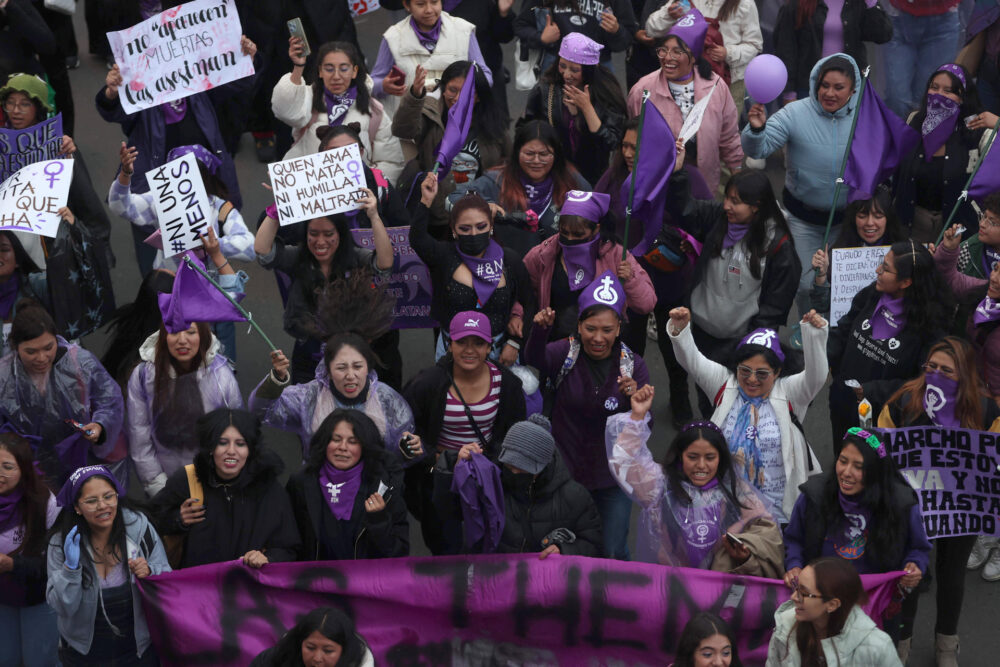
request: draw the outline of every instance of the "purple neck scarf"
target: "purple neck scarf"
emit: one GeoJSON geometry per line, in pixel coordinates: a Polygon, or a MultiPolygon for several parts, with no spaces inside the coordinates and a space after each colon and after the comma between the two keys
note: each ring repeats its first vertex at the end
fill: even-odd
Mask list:
{"type": "Polygon", "coordinates": [[[410,20],[410,25],[421,45],[432,54],[440,37],[442,22],[440,17],[435,25],[430,31],[422,31],[412,16],[410,20]]]}
{"type": "Polygon", "coordinates": [[[4,283],[0,284],[0,320],[7,320],[11,314],[19,293],[20,283],[20,277],[17,271],[4,283]]]}
{"type": "Polygon", "coordinates": [[[937,93],[927,94],[927,112],[921,128],[925,162],[931,162],[935,152],[943,146],[954,130],[959,117],[960,105],[953,100],[937,93]]]}
{"type": "Polygon", "coordinates": [[[140,17],[144,20],[162,12],[162,5],[161,0],[139,0],[140,17]]]}
{"type": "Polygon", "coordinates": [[[596,263],[601,239],[596,235],[594,238],[586,242],[568,246],[561,241],[559,243],[566,268],[570,291],[576,291],[593,282],[596,271],[596,263]]]}
{"type": "Polygon", "coordinates": [[[528,199],[528,208],[533,211],[540,217],[545,211],[551,200],[553,188],[553,181],[551,175],[539,183],[534,182],[526,177],[521,177],[520,181],[528,199]]]}
{"type": "Polygon", "coordinates": [[[728,223],[726,236],[724,237],[722,245],[723,249],[727,249],[732,247],[741,241],[748,232],[750,224],[748,223],[740,224],[728,223]]]}
{"type": "Polygon", "coordinates": [[[360,462],[348,470],[340,470],[333,466],[329,461],[325,461],[318,477],[320,489],[326,503],[333,515],[339,520],[346,520],[351,518],[355,499],[360,487],[364,464],[360,462]]]}
{"type": "Polygon", "coordinates": [[[841,509],[844,515],[844,520],[840,525],[838,534],[833,535],[836,555],[848,560],[856,560],[864,555],[867,542],[868,527],[871,519],[871,511],[852,498],[838,491],[838,498],[841,509]]]}
{"type": "Polygon", "coordinates": [[[973,316],[973,321],[975,325],[980,325],[992,322],[1000,321],[1000,302],[992,299],[987,295],[978,305],[973,316]]]}
{"type": "Polygon", "coordinates": [[[187,108],[186,98],[181,99],[159,105],[164,115],[164,120],[167,125],[175,124],[183,120],[186,114],[187,108]]]}
{"type": "Polygon", "coordinates": [[[947,377],[937,371],[927,371],[925,375],[926,386],[923,401],[925,412],[935,425],[947,428],[956,428],[961,426],[955,413],[958,394],[958,381],[947,377]]]}
{"type": "Polygon", "coordinates": [[[485,305],[496,289],[503,273],[503,249],[497,242],[491,239],[482,257],[478,257],[464,253],[456,247],[456,251],[462,259],[464,264],[468,267],[473,277],[473,286],[475,290],[480,308],[485,305]]]}
{"type": "Polygon", "coordinates": [[[895,336],[906,324],[903,296],[893,300],[888,294],[883,294],[877,303],[871,319],[871,331],[873,340],[883,340],[895,336]]]}
{"type": "Polygon", "coordinates": [[[337,126],[341,125],[347,113],[357,98],[357,88],[353,85],[343,95],[335,95],[324,88],[324,101],[328,116],[328,124],[331,126],[337,126]]]}
{"type": "Polygon", "coordinates": [[[5,495],[0,495],[0,532],[4,532],[11,528],[20,524],[22,517],[19,504],[23,496],[23,487],[19,485],[14,491],[5,495]]]}

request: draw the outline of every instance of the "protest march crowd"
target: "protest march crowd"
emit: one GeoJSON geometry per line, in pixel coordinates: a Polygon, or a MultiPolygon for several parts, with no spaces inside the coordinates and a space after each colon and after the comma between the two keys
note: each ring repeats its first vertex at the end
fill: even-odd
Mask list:
{"type": "MultiPolygon", "coordinates": [[[[697,613],[659,658],[675,665],[901,665],[932,642],[913,634],[920,595],[934,589],[936,665],[957,666],[966,570],[1000,581],[1000,457],[1000,283],[1000,151],[991,150],[1000,122],[1000,4],[993,0],[523,0],[382,0],[381,10],[398,16],[367,60],[353,19],[380,6],[343,0],[84,0],[0,0],[0,320],[0,665],[170,665],[156,621],[149,588],[190,568],[225,563],[265,574],[288,563],[406,558],[413,524],[434,557],[533,553],[551,569],[573,556],[645,563],[782,581],[787,599],[773,604],[763,647],[750,656],[732,614],[697,613]],[[254,261],[274,273],[292,349],[275,346],[239,301],[255,299],[245,268],[254,261]],[[89,133],[73,109],[83,103],[121,128],[117,173],[89,171],[73,137],[89,133]],[[246,211],[232,155],[246,131],[269,172],[274,204],[246,211]],[[250,321],[271,348],[271,369],[245,397],[235,376],[238,322],[250,321]],[[104,87],[74,95],[69,79],[81,61],[71,15],[85,12],[90,52],[108,64],[104,87]],[[400,329],[435,328],[414,376],[403,378],[400,329]],[[803,422],[808,410],[828,411],[834,458],[817,457],[803,422]],[[299,437],[302,467],[289,471],[267,441],[274,428],[299,437]],[[129,221],[135,255],[114,257],[109,239],[120,218],[129,221]],[[871,606],[861,575],[894,573],[884,600],[871,606]],[[645,351],[650,340],[659,348],[670,383],[654,388],[645,351]],[[137,287],[111,281],[114,263],[136,261],[143,279],[137,287]],[[87,349],[81,338],[104,330],[105,349],[87,349]],[[508,103],[512,89],[528,93],[523,110],[508,103]],[[669,442],[660,461],[651,454],[653,440],[669,442]],[[812,404],[828,385],[828,406],[812,404]]],[[[300,610],[271,647],[226,665],[372,665],[386,659],[376,633],[337,605],[300,610]]],[[[967,652],[963,665],[989,662],[967,652]]]]}

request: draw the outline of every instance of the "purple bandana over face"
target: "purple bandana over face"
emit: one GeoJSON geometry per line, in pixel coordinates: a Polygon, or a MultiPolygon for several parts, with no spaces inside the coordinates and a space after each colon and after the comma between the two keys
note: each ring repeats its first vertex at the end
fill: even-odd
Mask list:
{"type": "Polygon", "coordinates": [[[442,23],[440,17],[432,30],[426,31],[421,29],[411,16],[410,25],[421,45],[432,54],[440,37],[442,23]]]}
{"type": "Polygon", "coordinates": [[[959,116],[960,106],[957,102],[937,93],[927,94],[927,113],[922,125],[921,130],[925,162],[931,162],[935,152],[944,145],[954,130],[959,116]]]}
{"type": "Polygon", "coordinates": [[[560,240],[559,244],[562,252],[571,291],[578,290],[592,282],[596,271],[596,263],[600,242],[600,237],[596,236],[587,242],[571,245],[567,245],[560,240]]]}
{"type": "Polygon", "coordinates": [[[893,299],[887,295],[883,294],[876,305],[874,312],[871,318],[871,335],[874,340],[884,340],[894,336],[902,329],[906,322],[903,298],[893,299]]]}
{"type": "Polygon", "coordinates": [[[181,99],[159,105],[164,115],[164,120],[167,125],[175,124],[183,120],[186,114],[187,108],[186,98],[181,99]]]}
{"type": "Polygon", "coordinates": [[[329,461],[325,461],[319,473],[318,478],[321,492],[329,509],[338,520],[346,520],[351,518],[355,499],[360,487],[364,464],[360,462],[348,470],[340,470],[333,466],[329,461]]]}
{"type": "Polygon", "coordinates": [[[553,183],[551,175],[542,181],[536,183],[524,177],[521,177],[521,183],[525,191],[528,201],[528,208],[533,211],[540,217],[544,213],[550,202],[553,188],[553,183]]]}
{"type": "Polygon", "coordinates": [[[457,252],[471,272],[473,277],[473,286],[477,295],[479,306],[483,307],[496,289],[503,273],[503,248],[495,241],[491,239],[483,256],[479,257],[465,254],[456,248],[457,252]]]}
{"type": "Polygon", "coordinates": [[[328,116],[327,122],[331,126],[337,126],[341,125],[347,113],[354,103],[357,96],[357,90],[355,86],[351,86],[343,95],[335,95],[324,88],[324,101],[328,116]]]}
{"type": "Polygon", "coordinates": [[[747,233],[750,225],[749,223],[739,224],[729,223],[727,226],[727,233],[723,240],[722,247],[725,249],[731,248],[742,240],[747,233]]]}
{"type": "Polygon", "coordinates": [[[973,316],[973,321],[975,325],[980,325],[992,322],[1000,321],[1000,302],[994,300],[987,296],[978,305],[973,316]]]}
{"type": "Polygon", "coordinates": [[[838,491],[838,500],[844,516],[839,532],[833,536],[835,551],[838,556],[847,560],[855,560],[861,558],[865,553],[869,526],[871,518],[871,511],[858,502],[838,491]]]}
{"type": "Polygon", "coordinates": [[[927,371],[925,375],[926,386],[923,401],[925,412],[935,425],[947,428],[961,427],[959,421],[955,413],[958,393],[958,381],[950,378],[937,371],[927,371]]]}
{"type": "Polygon", "coordinates": [[[20,484],[13,492],[4,495],[0,495],[0,532],[4,532],[7,530],[20,524],[22,519],[19,504],[23,496],[23,488],[20,484]]]}

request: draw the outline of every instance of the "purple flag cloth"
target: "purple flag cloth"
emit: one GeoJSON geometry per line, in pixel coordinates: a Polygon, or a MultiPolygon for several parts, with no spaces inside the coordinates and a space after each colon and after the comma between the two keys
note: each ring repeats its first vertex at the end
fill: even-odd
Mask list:
{"type": "Polygon", "coordinates": [[[479,307],[483,307],[488,301],[499,284],[503,269],[503,259],[504,255],[502,247],[495,240],[491,240],[482,257],[468,255],[455,248],[463,262],[469,269],[473,276],[473,285],[477,295],[479,307]]]}
{"type": "Polygon", "coordinates": [[[460,461],[455,465],[451,491],[459,496],[464,523],[464,539],[466,550],[471,554],[478,543],[482,553],[494,553],[499,545],[505,522],[505,508],[500,469],[481,454],[473,453],[470,459],[460,461]]]}
{"type": "Polygon", "coordinates": [[[329,509],[338,520],[346,520],[351,518],[356,497],[361,485],[364,463],[360,462],[348,470],[339,470],[328,461],[325,461],[319,472],[318,481],[323,496],[329,509]]]}
{"type": "Polygon", "coordinates": [[[933,93],[927,95],[927,112],[921,128],[925,162],[931,162],[936,151],[944,145],[954,130],[958,120],[960,108],[958,103],[940,94],[933,93]]]}
{"type": "Polygon", "coordinates": [[[1000,320],[1000,302],[994,300],[987,296],[978,305],[973,317],[974,324],[979,325],[1000,320]]]}
{"type": "Polygon", "coordinates": [[[995,0],[976,0],[972,13],[967,22],[966,29],[967,39],[970,39],[989,27],[1000,18],[1000,4],[995,0]]]}
{"type": "Polygon", "coordinates": [[[844,182],[851,187],[849,202],[870,199],[879,184],[889,176],[906,156],[916,147],[921,138],[919,133],[908,125],[885,106],[868,80],[857,111],[859,115],[853,140],[844,173],[844,182]]]}
{"type": "Polygon", "coordinates": [[[462,89],[457,100],[448,111],[448,121],[444,131],[442,139],[437,151],[436,160],[440,165],[439,180],[444,178],[449,171],[453,160],[460,151],[466,142],[470,128],[473,114],[475,94],[474,86],[475,72],[474,62],[468,70],[462,89]]]}
{"type": "MultiPolygon", "coordinates": [[[[177,271],[171,294],[161,294],[157,297],[165,328],[171,334],[187,329],[192,322],[205,322],[246,321],[245,317],[229,301],[224,295],[195,270],[182,261],[177,271]]],[[[201,267],[205,267],[193,252],[189,251],[185,254],[201,267]]],[[[235,298],[242,299],[245,294],[239,294],[235,298]]]]}
{"type": "Polygon", "coordinates": [[[635,179],[634,195],[631,201],[631,217],[643,223],[643,239],[631,250],[634,255],[646,254],[661,231],[668,181],[673,171],[676,158],[676,140],[667,123],[651,101],[646,99],[644,103],[644,116],[641,139],[632,174],[623,183],[620,195],[622,201],[629,202],[629,195],[632,179],[635,179]]]}
{"type": "Polygon", "coordinates": [[[969,197],[976,200],[1000,189],[1000,151],[993,150],[993,145],[991,142],[978,170],[972,179],[968,191],[969,197]]]}

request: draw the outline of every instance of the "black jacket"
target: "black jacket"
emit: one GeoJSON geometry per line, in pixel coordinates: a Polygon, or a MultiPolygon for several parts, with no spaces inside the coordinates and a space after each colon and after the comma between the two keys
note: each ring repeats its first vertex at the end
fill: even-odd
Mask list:
{"type": "Polygon", "coordinates": [[[236,480],[228,485],[221,484],[212,471],[202,470],[196,462],[196,472],[204,490],[205,519],[185,530],[180,521],[180,506],[190,495],[186,471],[183,467],[170,475],[165,486],[151,501],[155,526],[161,534],[187,534],[181,567],[188,567],[237,559],[254,549],[265,554],[270,562],[294,561],[301,543],[289,500],[277,479],[284,466],[277,453],[263,448],[257,450],[255,458],[249,462],[236,480]]]}
{"type": "Polygon", "coordinates": [[[380,466],[367,466],[363,473],[361,486],[355,498],[351,519],[337,520],[329,509],[322,495],[317,473],[302,471],[290,477],[286,487],[302,543],[299,553],[300,560],[340,560],[403,557],[409,555],[409,527],[406,508],[403,498],[403,473],[390,455],[384,455],[380,466]],[[393,488],[387,495],[386,509],[369,514],[364,507],[365,500],[379,490],[380,481],[393,488]]]}
{"type": "MultiPolygon", "coordinates": [[[[829,8],[822,0],[818,0],[811,22],[801,28],[796,28],[796,10],[798,3],[794,1],[786,2],[780,9],[773,34],[774,52],[785,64],[788,74],[786,92],[810,91],[810,76],[812,68],[821,57],[824,37],[824,26],[829,8]]],[[[888,42],[892,36],[892,23],[879,4],[869,10],[864,0],[845,0],[841,15],[843,26],[844,52],[853,57],[862,73],[867,65],[865,41],[881,44],[888,42]]]]}
{"type": "MultiPolygon", "coordinates": [[[[415,433],[421,437],[425,451],[434,452],[442,426],[448,391],[452,381],[450,368],[446,356],[435,365],[423,370],[408,382],[401,393],[413,410],[415,433]]],[[[491,460],[495,460],[499,452],[499,445],[512,425],[526,418],[525,399],[521,380],[505,367],[500,364],[501,382],[498,410],[491,432],[490,448],[483,453],[491,460]]]]}
{"type": "Polygon", "coordinates": [[[600,515],[590,493],[580,484],[572,479],[557,453],[554,459],[535,479],[527,489],[513,488],[507,481],[510,477],[510,473],[503,476],[505,515],[504,529],[497,549],[499,553],[539,552],[543,550],[542,539],[556,528],[567,528],[577,536],[573,543],[559,545],[562,554],[598,557],[602,555],[602,528],[600,515]]]}

